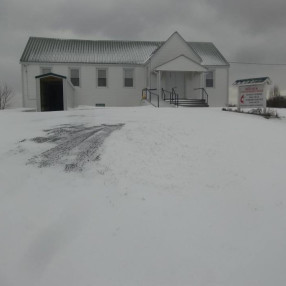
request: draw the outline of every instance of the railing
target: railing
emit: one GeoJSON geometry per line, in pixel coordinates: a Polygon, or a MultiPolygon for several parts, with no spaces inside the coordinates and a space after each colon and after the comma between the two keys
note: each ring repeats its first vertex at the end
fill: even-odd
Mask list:
{"type": "Polygon", "coordinates": [[[206,100],[205,101],[208,105],[208,98],[209,96],[205,89],[206,88],[196,88],[193,90],[201,90],[202,92],[202,100],[206,100]]]}
{"type": "Polygon", "coordinates": [[[164,101],[169,101],[170,104],[173,104],[178,107],[179,97],[175,90],[176,87],[172,88],[172,91],[170,91],[164,90],[162,87],[162,96],[164,101]],[[167,94],[169,94],[169,97],[167,97],[167,94]]]}
{"type": "Polygon", "coordinates": [[[150,102],[154,107],[158,107],[159,109],[159,104],[160,98],[159,100],[159,95],[153,92],[154,90],[158,90],[156,89],[151,89],[146,88],[142,89],[142,100],[143,98],[150,102]],[[156,96],[157,98],[157,106],[152,103],[152,95],[156,96]],[[145,97],[144,95],[145,92],[145,97]]]}

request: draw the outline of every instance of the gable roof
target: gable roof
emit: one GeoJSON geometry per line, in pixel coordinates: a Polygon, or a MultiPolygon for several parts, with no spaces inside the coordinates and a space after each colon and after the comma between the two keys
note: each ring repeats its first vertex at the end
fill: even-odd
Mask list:
{"type": "Polygon", "coordinates": [[[208,70],[207,69],[184,55],[181,55],[155,68],[155,70],[160,71],[190,71],[205,72],[208,70]]]}
{"type": "Polygon", "coordinates": [[[202,60],[201,64],[210,66],[214,65],[230,65],[227,61],[216,47],[212,42],[188,42],[188,43],[193,49],[202,59],[202,60]]]}
{"type": "MultiPolygon", "coordinates": [[[[19,62],[48,63],[73,63],[102,64],[144,64],[150,57],[165,42],[159,41],[120,41],[108,40],[102,41],[82,40],[62,39],[30,37],[19,62]]],[[[187,42],[190,47],[202,58],[202,65],[228,65],[227,62],[212,43],[199,43],[187,42]]]]}
{"type": "Polygon", "coordinates": [[[181,35],[180,35],[177,31],[173,33],[165,42],[161,42],[161,44],[158,48],[153,54],[154,54],[160,51],[164,46],[168,45],[169,42],[173,40],[174,37],[177,37],[176,41],[177,40],[178,42],[178,38],[187,48],[188,51],[190,49],[193,54],[193,55],[196,59],[197,62],[202,62],[202,58],[199,55],[199,54],[194,51],[191,45],[190,46],[181,35]]]}
{"type": "Polygon", "coordinates": [[[44,38],[30,37],[20,60],[20,62],[34,62],[57,63],[87,63],[110,64],[141,64],[145,63],[152,53],[160,46],[161,42],[119,41],[102,41],[80,40],[60,39],[44,38]]]}

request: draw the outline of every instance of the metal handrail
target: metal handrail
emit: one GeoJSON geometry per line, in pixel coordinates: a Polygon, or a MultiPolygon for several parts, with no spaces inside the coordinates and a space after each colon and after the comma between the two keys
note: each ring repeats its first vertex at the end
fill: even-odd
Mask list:
{"type": "MultiPolygon", "coordinates": [[[[169,97],[170,99],[171,92],[163,89],[162,87],[162,95],[164,102],[166,99],[166,93],[169,93],[169,97]]],[[[168,99],[168,98],[167,97],[167,99],[168,99]]]]}
{"type": "Polygon", "coordinates": [[[146,88],[142,89],[142,100],[144,97],[144,91],[146,94],[146,100],[155,107],[158,107],[159,109],[159,95],[153,92],[154,90],[158,90],[156,89],[151,89],[146,88]],[[152,102],[152,95],[155,95],[157,98],[157,106],[155,106],[152,102]],[[148,97],[148,93],[149,95],[149,100],[148,97]]]}
{"type": "Polygon", "coordinates": [[[206,88],[194,88],[194,90],[202,90],[202,100],[203,100],[207,101],[206,102],[208,105],[208,98],[209,96],[206,90],[204,89],[206,88]],[[206,96],[206,100],[205,99],[205,95],[206,96]]]}
{"type": "Polygon", "coordinates": [[[178,93],[176,93],[175,89],[177,87],[175,87],[173,88],[172,89],[172,95],[174,102],[175,106],[179,107],[178,106],[179,101],[179,97],[178,93]]]}
{"type": "Polygon", "coordinates": [[[172,88],[172,91],[170,91],[164,90],[162,87],[162,93],[164,101],[168,99],[170,104],[176,104],[174,105],[178,107],[179,97],[175,90],[176,87],[172,88]],[[169,98],[166,98],[166,93],[170,94],[169,95],[169,98]]]}

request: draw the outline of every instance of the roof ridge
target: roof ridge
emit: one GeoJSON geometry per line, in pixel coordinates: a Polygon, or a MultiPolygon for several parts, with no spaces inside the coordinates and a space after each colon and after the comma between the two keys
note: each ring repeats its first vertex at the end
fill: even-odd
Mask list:
{"type": "MultiPolygon", "coordinates": [[[[159,41],[153,40],[126,40],[108,39],[103,40],[91,39],[84,39],[68,38],[64,38],[48,37],[30,36],[29,39],[37,39],[50,40],[69,41],[77,41],[96,42],[126,42],[135,43],[133,42],[140,43],[164,43],[167,41],[163,41],[157,40],[159,41]]],[[[210,44],[214,45],[214,43],[209,41],[186,41],[186,43],[191,44],[197,44],[201,43],[204,44],[210,44]]]]}
{"type": "Polygon", "coordinates": [[[35,39],[52,40],[69,41],[78,41],[95,42],[127,42],[134,43],[132,42],[145,43],[161,43],[166,41],[145,40],[124,40],[108,39],[104,40],[88,39],[82,39],[66,38],[62,38],[46,37],[30,36],[29,39],[35,39]]]}

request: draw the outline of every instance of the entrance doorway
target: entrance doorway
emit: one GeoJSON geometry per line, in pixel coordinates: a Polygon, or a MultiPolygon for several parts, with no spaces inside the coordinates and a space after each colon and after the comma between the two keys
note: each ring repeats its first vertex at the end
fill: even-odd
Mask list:
{"type": "Polygon", "coordinates": [[[53,76],[49,76],[40,79],[40,105],[41,111],[59,111],[64,110],[63,97],[63,80],[64,79],[53,76]]]}
{"type": "Polygon", "coordinates": [[[179,96],[179,98],[185,98],[185,73],[183,72],[166,72],[166,79],[165,77],[166,89],[171,92],[172,88],[176,87],[175,90],[176,92],[179,96]]]}

